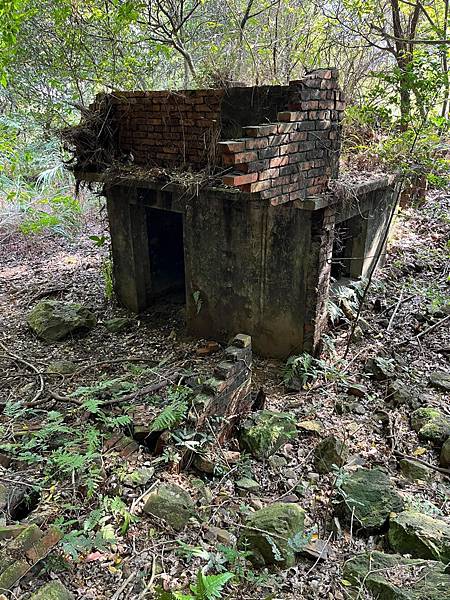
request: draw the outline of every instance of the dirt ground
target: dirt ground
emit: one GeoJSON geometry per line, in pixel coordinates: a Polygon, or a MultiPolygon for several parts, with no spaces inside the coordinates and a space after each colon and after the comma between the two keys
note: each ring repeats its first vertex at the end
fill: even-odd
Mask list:
{"type": "MultiPolygon", "coordinates": [[[[435,406],[450,415],[449,398],[428,383],[432,370],[449,371],[450,349],[449,321],[430,330],[445,318],[449,311],[450,195],[433,192],[423,207],[405,209],[399,215],[384,266],[377,273],[363,309],[360,339],[352,342],[344,359],[350,324],[341,319],[328,331],[322,366],[303,391],[291,392],[283,384],[283,362],[254,357],[253,386],[265,390],[268,408],[292,412],[299,423],[299,437],[281,448],[279,465],[242,458],[234,467],[212,476],[191,469],[177,474],[168,464],[151,455],[144,446],[125,459],[113,453],[102,453],[101,478],[90,492],[77,480],[76,467],[70,475],[48,471],[46,457],[52,449],[48,442],[27,464],[19,450],[29,428],[39,428],[52,410],[62,414],[65,424],[77,431],[88,425],[90,416],[70,403],[56,400],[50,392],[65,397],[80,387],[116,378],[126,378],[141,386],[153,381],[158,370],[171,365],[206,376],[220,359],[221,351],[203,358],[195,351],[206,342],[185,337],[183,307],[180,301],[158,305],[143,315],[134,316],[130,329],[110,334],[102,323],[110,317],[131,316],[105,296],[103,266],[108,259],[107,247],[97,247],[89,236],[107,234],[102,220],[91,215],[76,238],[12,235],[0,249],[0,402],[5,410],[1,416],[0,449],[19,458],[14,467],[0,470],[0,482],[12,478],[18,485],[37,486],[41,498],[23,518],[41,524],[59,523],[67,538],[21,581],[10,598],[25,598],[41,584],[58,577],[76,598],[115,599],[154,598],[157,585],[167,590],[186,589],[205,564],[211,574],[227,569],[236,575],[222,596],[244,600],[277,599],[343,599],[349,596],[341,565],[358,551],[384,547],[383,536],[359,537],[334,518],[335,474],[316,476],[313,463],[314,447],[321,438],[336,433],[350,448],[349,470],[358,465],[386,467],[408,504],[450,519],[450,480],[436,471],[428,483],[411,483],[399,474],[397,452],[415,456],[438,467],[438,454],[432,446],[419,441],[409,424],[410,403],[392,407],[385,381],[374,381],[364,369],[368,359],[378,355],[394,361],[397,380],[403,381],[416,405],[435,406]],[[299,503],[306,512],[306,530],[327,544],[327,551],[318,559],[301,556],[295,566],[284,571],[256,570],[241,555],[229,557],[210,530],[217,526],[232,548],[246,513],[280,499],[299,503]],[[43,298],[80,302],[95,312],[99,321],[93,330],[56,343],[43,343],[28,330],[25,316],[43,298]],[[179,533],[141,513],[146,491],[159,481],[173,481],[183,486],[198,502],[200,518],[179,533]],[[123,476],[143,466],[156,469],[153,477],[145,486],[126,487],[123,476]],[[245,497],[239,496],[234,480],[249,475],[261,485],[259,492],[245,497]],[[71,375],[49,374],[48,364],[63,359],[75,362],[78,369],[71,375]],[[108,524],[115,540],[96,548],[91,535],[108,524]],[[124,511],[114,510],[105,498],[120,498],[133,518],[124,528],[124,511]],[[349,384],[360,383],[368,388],[362,398],[348,396],[349,384]],[[83,533],[79,546],[70,554],[70,531],[83,533]],[[32,407],[26,405],[37,396],[40,381],[35,369],[42,375],[45,387],[32,407]],[[87,526],[95,510],[102,512],[94,528],[87,526]]],[[[225,450],[240,450],[233,439],[225,450]]]]}

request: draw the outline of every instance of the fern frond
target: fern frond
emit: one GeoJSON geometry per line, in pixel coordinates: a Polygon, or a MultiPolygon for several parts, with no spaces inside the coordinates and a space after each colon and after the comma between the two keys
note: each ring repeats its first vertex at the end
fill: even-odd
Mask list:
{"type": "Polygon", "coordinates": [[[200,570],[197,575],[197,580],[196,585],[190,586],[195,595],[195,598],[199,600],[215,600],[220,599],[223,589],[227,582],[233,577],[233,573],[227,572],[216,575],[206,575],[200,570]]]}
{"type": "Polygon", "coordinates": [[[154,420],[150,428],[150,432],[160,431],[173,429],[185,416],[188,410],[188,403],[183,400],[175,400],[165,407],[161,412],[154,420]]]}

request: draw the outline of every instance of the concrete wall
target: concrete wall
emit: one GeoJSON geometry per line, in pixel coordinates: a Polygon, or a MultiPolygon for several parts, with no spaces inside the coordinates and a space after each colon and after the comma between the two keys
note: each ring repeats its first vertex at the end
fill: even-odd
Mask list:
{"type": "Polygon", "coordinates": [[[325,208],[314,212],[302,210],[291,204],[276,207],[265,201],[255,201],[248,194],[244,203],[241,192],[206,191],[187,200],[180,190],[165,191],[113,185],[105,190],[111,231],[115,286],[118,297],[124,305],[137,312],[145,310],[163,290],[160,286],[160,278],[155,275],[155,255],[151,245],[149,221],[156,210],[164,211],[183,210],[187,330],[190,335],[226,341],[238,331],[246,331],[252,336],[255,350],[263,355],[281,357],[303,350],[312,352],[316,349],[326,320],[325,303],[328,291],[329,271],[328,257],[332,240],[332,229],[327,224],[330,210],[325,208]]]}

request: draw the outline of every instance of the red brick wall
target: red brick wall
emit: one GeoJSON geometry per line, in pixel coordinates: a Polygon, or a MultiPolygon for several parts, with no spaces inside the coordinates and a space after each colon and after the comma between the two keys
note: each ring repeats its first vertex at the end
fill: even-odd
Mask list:
{"type": "Polygon", "coordinates": [[[218,143],[222,150],[222,164],[233,171],[223,177],[224,183],[247,192],[259,192],[262,198],[268,199],[275,205],[322,193],[326,190],[330,177],[337,177],[340,142],[340,123],[342,119],[344,107],[343,94],[338,88],[336,71],[332,69],[314,71],[303,80],[289,82],[287,110],[278,113],[276,123],[266,124],[244,128],[244,139],[225,141],[218,143]]]}
{"type": "Polygon", "coordinates": [[[113,94],[114,115],[118,128],[118,143],[121,151],[125,154],[131,153],[135,164],[139,165],[168,167],[183,164],[191,165],[195,168],[202,168],[208,163],[215,163],[215,152],[219,134],[220,116],[220,107],[224,90],[190,90],[179,92],[156,91],[146,92],[121,92],[113,94]]]}
{"type": "Polygon", "coordinates": [[[290,82],[289,86],[269,86],[257,88],[233,88],[229,90],[192,90],[176,92],[161,91],[141,92],[117,92],[107,96],[111,103],[111,123],[116,131],[118,157],[139,166],[150,167],[159,166],[167,168],[182,167],[197,170],[207,167],[222,169],[224,184],[252,193],[257,193],[275,205],[322,193],[327,187],[330,177],[337,177],[340,142],[340,132],[344,106],[343,95],[338,87],[336,69],[315,70],[301,80],[290,82]],[[231,140],[221,139],[221,131],[238,132],[242,137],[231,140]],[[261,124],[252,124],[265,118],[269,121],[261,124]]]}

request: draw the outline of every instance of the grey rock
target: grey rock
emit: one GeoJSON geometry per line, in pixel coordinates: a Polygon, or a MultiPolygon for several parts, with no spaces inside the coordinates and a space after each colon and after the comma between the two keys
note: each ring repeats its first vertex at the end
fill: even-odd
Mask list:
{"type": "Polygon", "coordinates": [[[441,450],[440,457],[440,465],[445,468],[449,468],[450,466],[450,436],[444,443],[441,450]]]}
{"type": "Polygon", "coordinates": [[[402,459],[399,463],[400,468],[401,472],[405,477],[411,481],[415,481],[419,480],[426,481],[433,475],[433,471],[425,465],[413,460],[409,459],[402,459]]]}
{"type": "Polygon", "coordinates": [[[29,598],[29,600],[73,600],[74,596],[70,593],[64,585],[58,581],[53,581],[48,583],[42,587],[29,598]]]}
{"type": "Polygon", "coordinates": [[[384,357],[379,356],[372,358],[368,359],[365,366],[365,371],[371,375],[374,380],[382,381],[395,377],[396,371],[395,362],[391,359],[384,357]]]}
{"type": "Polygon", "coordinates": [[[280,470],[287,465],[287,460],[285,457],[278,455],[274,455],[269,458],[269,463],[272,469],[279,471],[280,470]]]}
{"type": "Polygon", "coordinates": [[[409,559],[397,554],[386,554],[376,551],[357,555],[346,562],[343,570],[344,578],[354,585],[358,594],[365,587],[377,600],[450,600],[450,578],[445,572],[445,568],[442,563],[435,561],[428,561],[420,559],[409,559]]]}
{"type": "Polygon", "coordinates": [[[397,553],[410,555],[414,558],[420,558],[434,560],[438,560],[446,563],[450,562],[450,525],[443,520],[434,518],[416,511],[407,510],[397,515],[391,516],[389,524],[388,536],[388,540],[391,547],[397,553]]]}
{"type": "Polygon", "coordinates": [[[111,333],[118,333],[127,329],[130,328],[133,323],[132,319],[125,317],[116,317],[108,320],[104,321],[104,324],[107,330],[111,333]]]}
{"type": "Polygon", "coordinates": [[[437,409],[430,407],[424,407],[414,411],[411,416],[411,426],[418,434],[419,438],[438,444],[444,443],[449,436],[450,438],[450,418],[437,409]]]}
{"type": "Polygon", "coordinates": [[[195,505],[189,493],[179,486],[172,484],[161,484],[156,490],[152,491],[148,497],[144,508],[144,512],[152,516],[159,518],[178,531],[182,530],[190,519],[196,516],[195,505]]]}
{"type": "Polygon", "coordinates": [[[295,546],[296,536],[302,536],[304,531],[304,522],[305,512],[296,504],[278,502],[256,511],[247,519],[239,540],[239,546],[252,552],[250,559],[255,565],[260,566],[275,564],[284,568],[292,566],[295,562],[295,546]]]}
{"type": "Polygon", "coordinates": [[[142,486],[146,485],[152,478],[156,470],[152,467],[143,467],[138,469],[137,469],[131,473],[126,474],[123,479],[124,484],[129,487],[133,487],[142,486]]]}
{"type": "Polygon", "coordinates": [[[400,380],[391,381],[388,387],[388,394],[386,398],[386,403],[393,407],[396,407],[404,405],[409,405],[414,397],[414,396],[407,386],[400,380]]]}
{"type": "Polygon", "coordinates": [[[436,388],[440,390],[446,391],[450,391],[450,373],[443,371],[435,371],[430,374],[430,381],[432,385],[436,388]]]}
{"type": "Polygon", "coordinates": [[[77,364],[72,361],[63,359],[61,360],[54,361],[49,364],[47,368],[47,372],[51,374],[60,374],[64,375],[68,374],[72,374],[78,369],[77,364]]]}
{"type": "Polygon", "coordinates": [[[324,474],[330,472],[333,466],[342,467],[346,462],[348,455],[348,448],[342,441],[335,436],[332,435],[321,441],[315,448],[314,467],[319,473],[324,474]]]}
{"type": "Polygon", "coordinates": [[[253,479],[247,477],[243,477],[235,482],[236,487],[238,490],[239,495],[245,495],[251,493],[255,493],[259,492],[261,487],[259,483],[253,479]]]}

